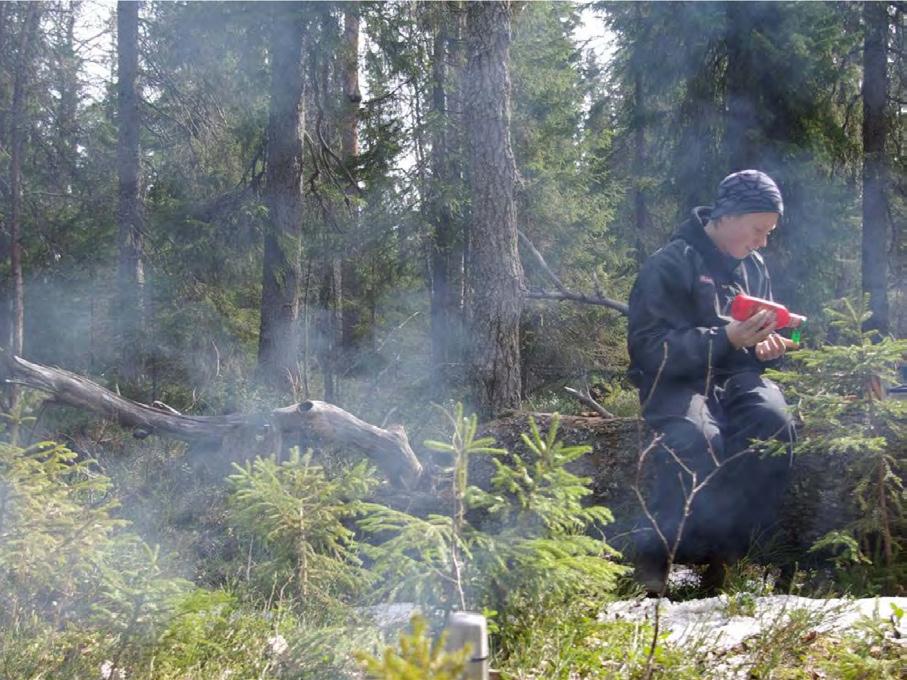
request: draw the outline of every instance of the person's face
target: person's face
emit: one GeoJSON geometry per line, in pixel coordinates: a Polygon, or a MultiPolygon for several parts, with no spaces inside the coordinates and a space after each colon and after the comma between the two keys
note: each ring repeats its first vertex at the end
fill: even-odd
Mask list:
{"type": "Polygon", "coordinates": [[[716,243],[721,250],[738,259],[742,259],[746,257],[752,252],[767,245],[768,236],[776,227],[779,214],[772,212],[761,212],[736,215],[725,215],[718,220],[715,231],[716,243]]]}

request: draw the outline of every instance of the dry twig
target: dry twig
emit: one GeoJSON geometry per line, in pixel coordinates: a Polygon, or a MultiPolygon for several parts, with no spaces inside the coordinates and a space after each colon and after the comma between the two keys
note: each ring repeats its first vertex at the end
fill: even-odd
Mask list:
{"type": "Polygon", "coordinates": [[[557,289],[557,293],[541,290],[532,290],[527,293],[527,297],[535,299],[565,300],[608,307],[626,315],[628,314],[628,304],[605,297],[599,292],[599,282],[595,279],[596,292],[594,296],[570,291],[548,265],[541,254],[521,230],[517,230],[520,240],[553,283],[557,289]]]}
{"type": "Polygon", "coordinates": [[[604,418],[610,419],[614,419],[617,417],[609,412],[590,395],[588,389],[582,391],[569,387],[564,387],[565,391],[585,405],[591,408],[604,418]]]}

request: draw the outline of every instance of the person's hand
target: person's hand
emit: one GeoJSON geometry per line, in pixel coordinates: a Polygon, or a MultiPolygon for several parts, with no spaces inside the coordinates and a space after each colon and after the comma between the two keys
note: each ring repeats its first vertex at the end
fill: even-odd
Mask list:
{"type": "Polygon", "coordinates": [[[776,321],[774,313],[762,308],[747,320],[741,321],[733,320],[725,326],[728,339],[736,349],[758,345],[769,337],[775,329],[776,321]]]}
{"type": "Polygon", "coordinates": [[[778,334],[773,332],[764,340],[755,345],[755,356],[761,361],[770,361],[778,358],[785,353],[791,341],[778,334]]]}

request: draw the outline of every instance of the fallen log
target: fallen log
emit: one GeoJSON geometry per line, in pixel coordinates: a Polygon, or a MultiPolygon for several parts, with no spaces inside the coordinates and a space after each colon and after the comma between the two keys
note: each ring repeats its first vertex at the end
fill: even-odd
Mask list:
{"type": "Polygon", "coordinates": [[[318,401],[308,401],[275,410],[268,414],[235,414],[212,416],[192,416],[127,399],[90,380],[65,370],[34,363],[13,355],[3,355],[2,360],[4,382],[18,384],[50,394],[56,402],[103,415],[134,431],[140,437],[156,434],[192,443],[220,445],[226,441],[245,438],[251,432],[273,429],[282,434],[298,433],[338,448],[353,448],[372,459],[375,464],[394,484],[406,487],[414,486],[422,474],[422,466],[412,450],[402,427],[384,429],[368,424],[336,406],[318,401]]]}
{"type": "Polygon", "coordinates": [[[124,427],[140,431],[143,436],[152,433],[175,438],[183,441],[218,444],[226,437],[235,436],[240,429],[263,428],[268,424],[268,417],[243,414],[234,414],[219,416],[201,416],[177,415],[161,409],[127,399],[81,376],[59,368],[46,366],[28,361],[18,356],[8,355],[4,359],[4,382],[18,384],[50,394],[58,402],[79,409],[97,413],[114,420],[124,427]]]}

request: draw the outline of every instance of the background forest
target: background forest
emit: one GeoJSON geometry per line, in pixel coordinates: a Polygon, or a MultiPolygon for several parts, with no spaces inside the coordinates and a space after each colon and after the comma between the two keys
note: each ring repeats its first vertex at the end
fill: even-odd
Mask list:
{"type": "MultiPolygon", "coordinates": [[[[610,513],[582,503],[588,483],[563,467],[584,453],[527,424],[527,454],[499,468],[492,490],[469,487],[465,472],[470,455],[498,457],[455,403],[485,420],[512,410],[575,413],[584,407],[564,394],[564,385],[589,389],[611,414],[637,416],[637,395],[627,381],[626,325],[622,310],[640,263],[664,242],[693,206],[708,204],[720,179],[734,170],[757,167],[776,179],[784,195],[785,215],[765,251],[776,299],[809,318],[805,352],[790,374],[807,428],[804,450],[861,454],[851,485],[864,518],[826,537],[840,587],[871,593],[904,594],[904,408],[872,400],[860,379],[892,373],[907,336],[907,10],[905,2],[388,2],[0,2],[0,345],[11,354],[88,376],[123,396],[197,415],[255,413],[307,399],[330,401],[371,423],[403,422],[412,441],[453,439],[425,446],[451,459],[454,516],[415,516],[375,501],[375,471],[334,452],[299,453],[212,463],[178,441],[139,438],[93,415],[41,402],[41,395],[9,384],[2,398],[7,426],[0,463],[0,677],[206,678],[355,677],[354,650],[375,650],[382,640],[357,607],[395,600],[494,609],[496,660],[515,677],[564,677],[569,667],[600,668],[598,677],[702,677],[702,667],[666,647],[654,658],[628,629],[594,627],[593,606],[619,589],[623,566],[604,541],[588,538],[610,513]],[[468,509],[499,518],[498,532],[470,524],[468,509]]],[[[463,660],[435,655],[436,675],[396,675],[367,659],[377,677],[442,677],[463,660]]]]}

